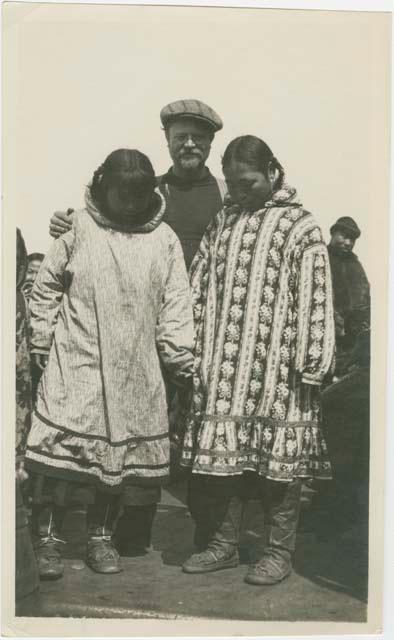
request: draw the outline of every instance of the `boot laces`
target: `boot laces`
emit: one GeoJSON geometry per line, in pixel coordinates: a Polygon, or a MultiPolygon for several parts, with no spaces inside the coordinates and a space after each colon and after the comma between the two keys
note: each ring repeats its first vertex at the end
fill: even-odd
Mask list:
{"type": "Polygon", "coordinates": [[[66,544],[65,541],[50,534],[50,535],[40,538],[36,545],[36,549],[41,551],[41,553],[45,551],[45,556],[49,558],[54,557],[58,557],[60,553],[59,546],[61,544],[66,544]]]}

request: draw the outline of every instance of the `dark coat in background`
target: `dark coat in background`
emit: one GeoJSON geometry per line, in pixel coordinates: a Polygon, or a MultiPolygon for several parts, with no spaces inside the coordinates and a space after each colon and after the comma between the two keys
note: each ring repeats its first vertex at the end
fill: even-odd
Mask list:
{"type": "Polygon", "coordinates": [[[364,270],[357,256],[352,252],[347,253],[341,252],[329,245],[328,249],[332,276],[337,346],[337,373],[342,374],[347,366],[351,353],[355,347],[360,335],[370,331],[370,286],[364,270]]]}

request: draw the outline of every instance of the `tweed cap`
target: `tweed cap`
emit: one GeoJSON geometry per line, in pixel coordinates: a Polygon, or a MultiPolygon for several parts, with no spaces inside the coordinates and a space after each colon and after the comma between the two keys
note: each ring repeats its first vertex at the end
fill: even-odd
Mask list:
{"type": "Polygon", "coordinates": [[[347,233],[348,236],[355,240],[361,236],[361,232],[358,226],[354,220],[350,217],[344,216],[345,217],[340,217],[330,229],[330,234],[338,230],[341,230],[347,233]]]}
{"type": "Polygon", "coordinates": [[[181,117],[187,117],[196,119],[204,122],[212,128],[216,132],[223,128],[223,123],[219,115],[210,107],[201,101],[196,99],[186,99],[173,102],[165,106],[160,113],[161,121],[165,129],[173,121],[181,117]]]}

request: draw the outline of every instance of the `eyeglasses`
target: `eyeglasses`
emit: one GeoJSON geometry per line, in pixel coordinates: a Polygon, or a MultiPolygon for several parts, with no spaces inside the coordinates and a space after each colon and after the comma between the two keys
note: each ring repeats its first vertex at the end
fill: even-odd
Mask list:
{"type": "Polygon", "coordinates": [[[196,146],[202,146],[210,144],[210,139],[207,134],[189,133],[180,133],[174,135],[173,139],[175,143],[181,146],[188,142],[190,138],[196,146]]]}

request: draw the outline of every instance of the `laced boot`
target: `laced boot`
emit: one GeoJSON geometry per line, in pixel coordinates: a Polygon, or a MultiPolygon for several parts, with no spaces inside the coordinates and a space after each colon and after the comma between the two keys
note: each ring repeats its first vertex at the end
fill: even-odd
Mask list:
{"type": "Polygon", "coordinates": [[[222,569],[235,567],[239,565],[238,544],[243,512],[243,504],[240,497],[236,496],[227,500],[218,507],[218,520],[216,530],[209,541],[206,549],[200,553],[194,554],[185,562],[182,568],[185,573],[196,574],[217,571],[222,569]]]}
{"type": "Polygon", "coordinates": [[[263,556],[259,562],[250,568],[245,578],[245,582],[255,585],[272,585],[277,583],[289,576],[292,570],[291,557],[295,549],[296,537],[300,506],[301,490],[301,483],[298,479],[284,485],[278,482],[269,481],[268,496],[268,508],[266,512],[266,522],[267,544],[264,550],[263,556]]]}
{"type": "Polygon", "coordinates": [[[39,575],[41,579],[57,579],[62,577],[64,572],[64,566],[61,553],[65,541],[60,538],[58,532],[64,519],[64,509],[53,505],[34,505],[32,511],[32,521],[33,545],[36,556],[39,575]]]}
{"type": "Polygon", "coordinates": [[[86,563],[94,572],[105,574],[111,574],[118,573],[122,570],[120,562],[120,557],[112,541],[113,527],[118,510],[118,500],[97,492],[96,500],[94,504],[88,506],[87,516],[88,528],[88,538],[86,554],[86,563]]]}

